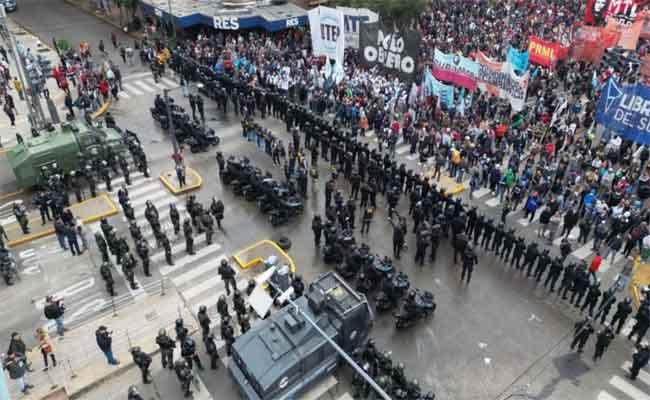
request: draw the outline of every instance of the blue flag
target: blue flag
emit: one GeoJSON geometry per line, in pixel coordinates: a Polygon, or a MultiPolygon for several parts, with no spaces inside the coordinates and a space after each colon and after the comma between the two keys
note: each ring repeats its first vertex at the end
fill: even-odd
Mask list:
{"type": "Polygon", "coordinates": [[[512,47],[508,48],[507,61],[511,63],[515,72],[521,75],[527,71],[529,64],[529,55],[528,51],[522,52],[518,51],[512,47]]]}
{"type": "Polygon", "coordinates": [[[650,87],[641,84],[627,85],[622,85],[614,79],[610,78],[605,85],[601,93],[596,114],[596,122],[617,133],[627,139],[641,144],[650,145],[650,87]]]}

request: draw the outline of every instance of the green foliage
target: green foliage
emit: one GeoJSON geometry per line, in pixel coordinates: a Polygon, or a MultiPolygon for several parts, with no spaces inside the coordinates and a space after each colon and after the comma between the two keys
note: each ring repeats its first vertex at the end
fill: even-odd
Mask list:
{"type": "Polygon", "coordinates": [[[334,5],[357,8],[367,8],[378,13],[384,22],[392,23],[398,26],[409,23],[418,18],[425,8],[426,4],[426,0],[335,0],[334,5]]]}
{"type": "Polygon", "coordinates": [[[64,39],[60,39],[56,41],[56,47],[62,52],[67,52],[71,47],[70,43],[66,40],[64,39]]]}

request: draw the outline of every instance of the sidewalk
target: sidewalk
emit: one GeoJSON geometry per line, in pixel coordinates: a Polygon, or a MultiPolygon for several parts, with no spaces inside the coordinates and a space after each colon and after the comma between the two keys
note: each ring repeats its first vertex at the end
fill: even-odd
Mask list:
{"type": "MultiPolygon", "coordinates": [[[[3,225],[8,237],[8,245],[11,247],[26,243],[48,235],[54,234],[54,230],[53,221],[42,224],[39,210],[36,208],[29,210],[27,214],[29,222],[28,227],[30,232],[24,235],[18,222],[13,218],[9,218],[14,221],[3,225]]],[[[72,210],[74,216],[81,219],[85,225],[97,221],[101,218],[117,214],[119,210],[110,198],[104,192],[93,198],[89,198],[79,203],[72,204],[68,208],[72,210]]]]}
{"type": "Polygon", "coordinates": [[[180,188],[175,170],[162,171],[160,175],[160,179],[163,184],[172,194],[177,195],[198,189],[202,186],[203,180],[201,176],[193,168],[186,167],[186,185],[180,188]]]}
{"type": "MultiPolygon", "coordinates": [[[[4,147],[0,150],[0,154],[6,152],[9,147],[15,145],[16,141],[16,133],[20,133],[24,138],[31,137],[30,130],[30,125],[27,118],[28,110],[26,101],[21,99],[11,83],[9,92],[13,98],[17,109],[16,122],[16,126],[12,128],[8,118],[3,111],[0,121],[0,144],[4,147]]],[[[48,44],[40,41],[37,37],[23,29],[8,16],[7,23],[10,30],[14,35],[17,44],[22,44],[26,50],[29,48],[34,55],[40,55],[51,61],[53,67],[61,62],[56,52],[50,48],[48,44]]],[[[47,79],[47,87],[50,91],[51,97],[57,108],[61,120],[65,119],[65,107],[64,103],[65,95],[58,87],[54,79],[47,79]]],[[[16,76],[16,62],[11,56],[9,51],[9,60],[12,76],[16,76]]],[[[43,98],[41,103],[46,119],[51,120],[49,111],[43,98]]],[[[2,43],[5,48],[9,47],[9,43],[2,43]]]]}
{"type": "Polygon", "coordinates": [[[127,34],[134,38],[141,39],[141,32],[130,32],[127,25],[130,19],[130,11],[125,9],[121,11],[120,7],[113,6],[115,2],[111,1],[108,10],[102,10],[99,6],[99,0],[63,0],[67,3],[115,27],[120,29],[127,34]]]}
{"type": "MultiPolygon", "coordinates": [[[[35,386],[28,396],[19,395],[16,383],[7,378],[13,398],[23,398],[29,400],[40,400],[50,392],[53,385],[63,386],[71,398],[83,398],[84,394],[91,390],[105,381],[128,371],[134,366],[129,349],[135,346],[141,347],[143,351],[151,355],[158,353],[159,349],[155,342],[159,329],[165,328],[173,338],[174,321],[181,316],[191,333],[196,332],[197,328],[193,318],[184,306],[182,300],[174,289],[169,289],[164,296],[149,296],[144,300],[121,309],[117,316],[108,315],[75,329],[70,330],[62,340],[52,339],[58,364],[56,368],[43,372],[43,359],[37,349],[33,352],[32,362],[35,372],[28,374],[28,381],[35,386]],[[106,326],[113,334],[113,350],[115,357],[122,362],[116,366],[109,365],[105,357],[96,345],[95,332],[100,325],[106,326]]],[[[122,394],[121,398],[125,397],[126,388],[120,388],[115,391],[122,394]]],[[[154,360],[154,364],[159,364],[159,360],[154,360]]]]}

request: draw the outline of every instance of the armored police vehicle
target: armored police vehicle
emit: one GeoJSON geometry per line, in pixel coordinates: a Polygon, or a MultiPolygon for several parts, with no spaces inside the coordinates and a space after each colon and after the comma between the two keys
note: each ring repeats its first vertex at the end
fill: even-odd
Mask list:
{"type": "MultiPolygon", "coordinates": [[[[336,368],[340,358],[339,354],[334,348],[306,319],[293,305],[288,305],[237,339],[233,346],[232,359],[229,364],[229,369],[245,398],[256,400],[266,400],[293,399],[336,368]]],[[[320,276],[310,284],[304,296],[295,300],[297,307],[316,323],[326,336],[349,354],[362,345],[369,333],[373,322],[373,314],[365,297],[355,291],[336,273],[329,272],[320,276]]]]}

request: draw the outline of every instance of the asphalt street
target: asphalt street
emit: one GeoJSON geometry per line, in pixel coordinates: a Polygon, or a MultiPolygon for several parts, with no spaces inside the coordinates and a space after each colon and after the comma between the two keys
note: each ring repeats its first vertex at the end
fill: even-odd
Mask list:
{"type": "MultiPolygon", "coordinates": [[[[567,335],[581,316],[565,303],[548,294],[489,253],[480,253],[479,263],[470,286],[460,283],[460,268],[453,265],[451,248],[448,242],[441,244],[437,261],[420,267],[413,263],[414,235],[409,235],[409,250],[395,266],[406,272],[413,286],[434,292],[438,307],[434,317],[404,331],[396,331],[391,315],[378,315],[372,334],[381,348],[391,350],[395,361],[404,361],[408,377],[418,378],[424,389],[433,390],[440,399],[502,399],[513,393],[522,393],[518,398],[553,399],[648,399],[650,381],[631,383],[625,380],[622,367],[630,358],[631,345],[622,337],[616,339],[599,365],[592,363],[593,337],[582,358],[570,352],[567,335]]],[[[212,306],[220,286],[205,278],[214,275],[215,260],[262,239],[288,236],[294,242],[290,254],[307,281],[332,267],[324,264],[313,244],[310,220],[315,213],[323,213],[323,178],[310,188],[304,215],[283,226],[274,229],[253,203],[247,203],[221,184],[217,174],[213,151],[201,154],[187,154],[186,163],[204,177],[204,186],[196,195],[204,205],[216,196],[226,204],[224,231],[217,233],[215,246],[207,246],[196,236],[197,257],[185,255],[183,239],[174,241],[175,269],[166,265],[158,250],[153,247],[153,277],[147,279],[138,268],[136,275],[142,290],[128,291],[123,278],[117,279],[118,307],[158,293],[166,283],[175,285],[187,300],[186,306],[194,311],[202,302],[212,306]]],[[[38,305],[46,293],[60,293],[67,299],[69,324],[91,323],[101,313],[111,312],[112,306],[92,260],[99,260],[96,250],[76,258],[60,249],[53,236],[16,248],[22,269],[21,280],[16,286],[0,288],[4,306],[0,311],[0,319],[7,322],[0,327],[0,337],[7,338],[11,331],[19,331],[29,341],[36,326],[44,322],[38,305]]],[[[160,88],[152,84],[144,69],[125,72],[125,94],[112,110],[119,126],[136,131],[145,143],[153,176],[171,167],[171,145],[166,135],[149,116],[149,108],[160,88]]],[[[100,37],[107,41],[112,28],[60,1],[24,1],[15,16],[17,21],[43,37],[87,38],[94,48],[100,37]]],[[[270,157],[242,138],[239,120],[232,112],[223,116],[209,99],[206,103],[207,126],[213,128],[222,141],[218,148],[226,155],[243,155],[278,178],[283,176],[281,169],[273,166],[270,157]]],[[[155,179],[136,177],[131,188],[131,198],[142,229],[147,226],[142,217],[144,200],[151,199],[162,213],[171,201],[184,208],[185,196],[174,197],[155,179]]],[[[379,210],[368,235],[356,238],[381,255],[391,255],[391,229],[386,217],[384,198],[379,197],[379,210]]],[[[215,373],[203,373],[202,378],[212,398],[232,398],[234,389],[224,367],[215,373]]],[[[161,371],[154,374],[159,399],[177,399],[178,386],[161,371]]],[[[525,225],[519,222],[524,213],[510,216],[509,224],[531,241],[535,238],[535,224],[525,225]]],[[[487,192],[475,202],[483,212],[497,219],[501,211],[487,192]]],[[[267,118],[262,123],[280,136],[288,139],[282,122],[267,118]]],[[[127,225],[119,214],[109,219],[119,232],[128,236],[127,225]]],[[[121,386],[139,382],[139,375],[130,373],[114,383],[121,386]]],[[[411,168],[422,168],[402,150],[397,157],[411,168]]],[[[607,286],[621,262],[604,272],[603,279],[607,286]]],[[[399,208],[401,213],[406,214],[408,200],[402,198],[399,208]]],[[[178,104],[190,108],[177,91],[174,96],[178,104]]],[[[321,161],[320,177],[328,176],[327,166],[321,161]]],[[[160,85],[172,89],[173,77],[169,78],[160,85]]],[[[345,192],[350,189],[341,177],[338,184],[345,192]]]]}

